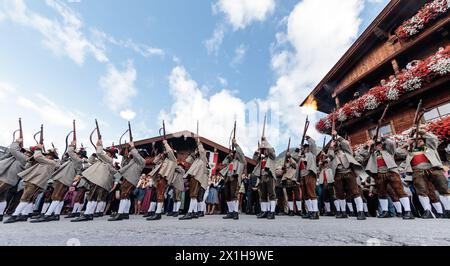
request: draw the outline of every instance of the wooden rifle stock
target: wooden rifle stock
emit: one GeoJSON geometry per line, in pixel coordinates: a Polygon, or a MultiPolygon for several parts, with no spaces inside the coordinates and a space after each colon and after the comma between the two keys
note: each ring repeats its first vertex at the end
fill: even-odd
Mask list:
{"type": "Polygon", "coordinates": [[[101,140],[102,138],[99,128],[98,122],[96,118],[95,120],[97,135],[98,139],[101,140]]]}
{"type": "Polygon", "coordinates": [[[134,141],[133,140],[133,138],[131,126],[130,122],[128,122],[128,129],[130,142],[134,141]]]}
{"type": "Polygon", "coordinates": [[[289,138],[288,145],[285,156],[283,166],[284,171],[286,171],[286,164],[288,160],[289,151],[290,151],[291,138],[289,138]]]}
{"type": "MultiPolygon", "coordinates": [[[[375,143],[378,139],[379,135],[379,131],[382,124],[386,115],[390,105],[388,104],[387,104],[380,119],[378,120],[377,127],[376,126],[374,137],[373,135],[372,139],[375,143]]],[[[372,144],[371,147],[369,149],[369,155],[372,152],[373,146],[372,144]]]]}
{"type": "Polygon", "coordinates": [[[13,142],[16,141],[16,136],[15,136],[18,131],[19,133],[19,138],[22,139],[22,142],[20,143],[19,144],[20,148],[23,148],[23,135],[22,125],[21,118],[19,118],[19,129],[13,132],[13,142]]]}

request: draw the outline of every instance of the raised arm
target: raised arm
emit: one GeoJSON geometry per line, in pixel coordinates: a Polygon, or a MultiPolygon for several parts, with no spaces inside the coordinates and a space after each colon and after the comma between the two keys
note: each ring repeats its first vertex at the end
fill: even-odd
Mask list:
{"type": "Polygon", "coordinates": [[[395,155],[396,149],[396,145],[395,141],[390,138],[387,138],[384,140],[385,150],[393,156],[395,155]]]}
{"type": "Polygon", "coordinates": [[[238,160],[242,163],[245,163],[246,161],[245,155],[241,147],[236,143],[235,148],[236,146],[236,151],[238,156],[238,160]]]}
{"type": "Polygon", "coordinates": [[[309,146],[310,151],[316,156],[318,155],[318,149],[316,143],[314,139],[308,136],[307,135],[307,139],[309,146]]]}
{"type": "Polygon", "coordinates": [[[37,162],[41,164],[49,165],[57,168],[58,164],[56,161],[48,159],[42,154],[42,150],[41,149],[37,149],[34,154],[33,157],[36,161],[37,162]]]}
{"type": "Polygon", "coordinates": [[[11,144],[9,148],[9,151],[13,157],[23,165],[25,165],[27,161],[27,157],[21,151],[21,149],[18,142],[16,141],[11,144]]]}
{"type": "Polygon", "coordinates": [[[103,149],[103,147],[100,143],[97,147],[96,153],[98,158],[102,160],[104,162],[112,165],[114,161],[113,160],[111,157],[107,156],[103,149]]]}
{"type": "Polygon", "coordinates": [[[425,140],[426,140],[426,144],[428,148],[435,150],[437,150],[438,147],[440,142],[439,141],[438,137],[433,134],[429,132],[427,132],[422,135],[425,140]]]}
{"type": "Polygon", "coordinates": [[[353,154],[353,152],[351,148],[350,143],[344,138],[338,135],[337,137],[337,141],[338,141],[343,151],[347,152],[351,154],[353,154]]]}
{"type": "Polygon", "coordinates": [[[165,150],[167,154],[167,156],[170,160],[174,161],[178,160],[177,159],[172,148],[171,147],[168,143],[167,140],[164,140],[163,142],[165,150]]]}

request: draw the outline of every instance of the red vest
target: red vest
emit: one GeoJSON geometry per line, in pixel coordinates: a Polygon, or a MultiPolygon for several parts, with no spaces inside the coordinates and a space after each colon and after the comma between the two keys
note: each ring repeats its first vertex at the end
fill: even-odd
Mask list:
{"type": "Polygon", "coordinates": [[[411,163],[412,166],[416,166],[422,163],[430,163],[430,162],[426,156],[425,156],[424,152],[415,152],[413,156],[413,160],[412,158],[411,163]]]}
{"type": "Polygon", "coordinates": [[[323,182],[326,183],[327,183],[327,176],[326,172],[327,172],[326,169],[323,173],[324,178],[323,182]]]}
{"type": "Polygon", "coordinates": [[[261,168],[264,169],[266,168],[266,164],[268,162],[266,160],[262,160],[261,164],[261,168]]]}
{"type": "Polygon", "coordinates": [[[377,164],[378,168],[385,167],[387,167],[386,163],[385,162],[385,161],[382,156],[377,156],[377,164]]]}
{"type": "Polygon", "coordinates": [[[300,161],[300,165],[299,166],[300,170],[305,170],[305,166],[304,161],[300,161]]]}

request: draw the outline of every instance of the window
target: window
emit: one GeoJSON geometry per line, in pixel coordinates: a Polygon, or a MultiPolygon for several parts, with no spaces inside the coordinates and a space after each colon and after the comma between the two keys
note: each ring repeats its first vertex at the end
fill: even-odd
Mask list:
{"type": "MultiPolygon", "coordinates": [[[[382,136],[389,136],[393,134],[393,131],[390,123],[388,123],[383,125],[382,125],[379,130],[379,135],[382,136]]],[[[376,132],[376,127],[369,129],[369,134],[370,138],[373,138],[376,132]]]]}
{"type": "Polygon", "coordinates": [[[450,114],[450,103],[445,103],[447,104],[442,105],[428,111],[424,114],[424,117],[425,121],[429,121],[438,118],[443,117],[450,114]]]}

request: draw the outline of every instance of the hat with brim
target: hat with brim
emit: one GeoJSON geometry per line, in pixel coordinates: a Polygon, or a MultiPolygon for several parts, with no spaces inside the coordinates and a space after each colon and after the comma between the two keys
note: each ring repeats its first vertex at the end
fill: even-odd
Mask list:
{"type": "Polygon", "coordinates": [[[47,156],[50,155],[48,156],[53,156],[53,159],[59,159],[58,153],[57,153],[56,149],[50,149],[45,152],[43,152],[43,155],[47,156]]]}
{"type": "Polygon", "coordinates": [[[80,150],[76,153],[82,158],[88,159],[87,152],[84,148],[80,148],[80,150]]]}
{"type": "Polygon", "coordinates": [[[112,155],[114,159],[117,159],[118,150],[116,148],[112,147],[110,148],[104,149],[104,151],[111,154],[112,155]]]}

